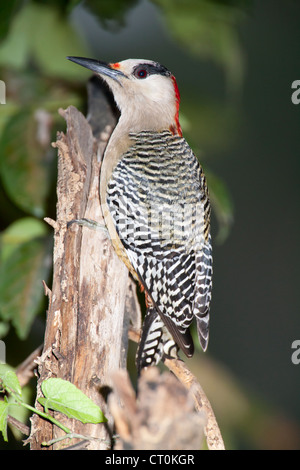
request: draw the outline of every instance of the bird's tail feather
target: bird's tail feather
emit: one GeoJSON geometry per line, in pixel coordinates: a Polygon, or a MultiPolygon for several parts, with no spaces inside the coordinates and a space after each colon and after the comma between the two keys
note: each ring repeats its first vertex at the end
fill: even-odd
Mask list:
{"type": "Polygon", "coordinates": [[[147,310],[143,326],[142,334],[136,357],[136,361],[138,372],[139,374],[142,368],[157,365],[164,355],[171,357],[177,357],[178,347],[160,317],[155,307],[151,306],[147,310]]]}

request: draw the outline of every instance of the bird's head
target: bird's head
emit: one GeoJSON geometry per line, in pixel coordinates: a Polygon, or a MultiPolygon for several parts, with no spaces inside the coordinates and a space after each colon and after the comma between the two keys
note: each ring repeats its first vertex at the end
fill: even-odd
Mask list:
{"type": "Polygon", "coordinates": [[[128,59],[120,62],[108,64],[97,60],[77,57],[68,57],[68,59],[91,70],[105,80],[113,93],[115,101],[121,112],[122,121],[126,122],[131,132],[139,132],[143,130],[148,130],[159,131],[168,129],[175,134],[182,135],[179,120],[179,110],[180,96],[176,80],[169,70],[160,64],[151,60],[137,59],[128,59]]]}

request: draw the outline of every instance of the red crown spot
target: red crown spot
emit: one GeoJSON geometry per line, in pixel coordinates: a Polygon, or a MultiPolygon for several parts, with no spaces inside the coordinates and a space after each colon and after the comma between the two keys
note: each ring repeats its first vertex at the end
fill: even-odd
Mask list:
{"type": "Polygon", "coordinates": [[[120,64],[118,63],[112,63],[114,64],[109,64],[111,68],[115,69],[119,69],[120,68],[120,64]]]}

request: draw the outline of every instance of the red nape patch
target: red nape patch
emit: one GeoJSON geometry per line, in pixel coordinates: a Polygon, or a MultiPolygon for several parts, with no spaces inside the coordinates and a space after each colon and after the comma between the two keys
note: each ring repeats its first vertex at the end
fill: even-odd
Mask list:
{"type": "Polygon", "coordinates": [[[151,298],[147,292],[146,290],[145,293],[145,302],[146,308],[152,307],[153,305],[152,299],[151,298]]]}
{"type": "Polygon", "coordinates": [[[112,63],[114,64],[109,64],[111,68],[115,69],[119,69],[120,68],[120,64],[118,63],[112,63]]]}
{"type": "Polygon", "coordinates": [[[173,75],[171,76],[173,83],[174,88],[176,103],[176,111],[174,119],[175,121],[175,126],[170,126],[170,130],[173,134],[177,134],[180,136],[182,136],[182,132],[181,127],[179,121],[179,114],[180,98],[180,94],[179,89],[175,78],[173,75]]]}
{"type": "Polygon", "coordinates": [[[145,289],[144,285],[140,282],[139,283],[140,292],[142,293],[146,290],[145,289]]]}

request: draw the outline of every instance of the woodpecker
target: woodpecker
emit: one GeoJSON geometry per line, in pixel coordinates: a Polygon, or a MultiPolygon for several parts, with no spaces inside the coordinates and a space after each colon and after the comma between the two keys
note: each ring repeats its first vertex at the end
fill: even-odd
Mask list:
{"type": "Polygon", "coordinates": [[[130,59],[115,63],[107,63],[93,59],[77,57],[67,57],[72,61],[93,71],[107,83],[113,94],[120,113],[120,117],[107,145],[100,175],[100,201],[107,229],[116,252],[145,291],[147,309],[137,354],[137,370],[156,364],[164,357],[176,357],[180,348],[188,358],[194,354],[194,346],[190,330],[191,323],[196,320],[199,341],[203,350],[207,348],[209,332],[209,319],[212,283],[212,253],[210,229],[210,203],[206,180],[201,166],[182,134],[179,118],[180,94],[175,77],[166,67],[152,60],[130,59]]]}

